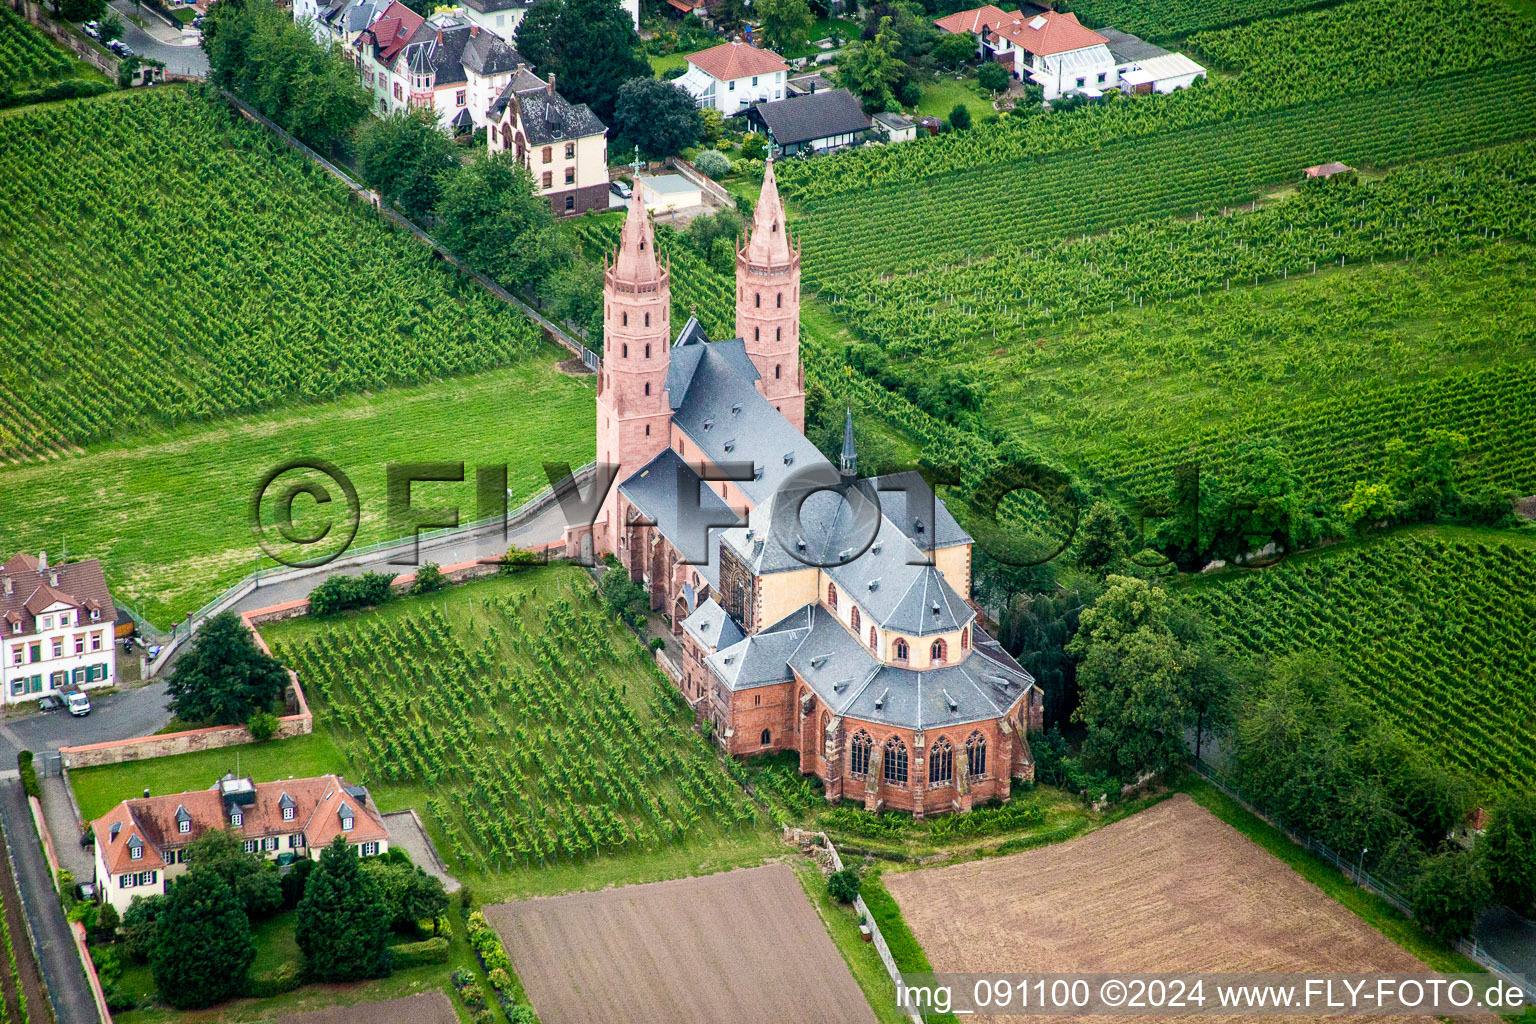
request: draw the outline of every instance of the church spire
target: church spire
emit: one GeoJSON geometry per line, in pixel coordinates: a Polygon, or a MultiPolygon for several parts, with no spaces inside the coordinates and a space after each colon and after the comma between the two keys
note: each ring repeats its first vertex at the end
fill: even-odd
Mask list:
{"type": "Polygon", "coordinates": [[[857,458],[851,412],[851,408],[846,411],[843,443],[840,455],[840,471],[843,476],[857,476],[857,458]]]}
{"type": "Polygon", "coordinates": [[[772,157],[766,161],[763,183],[758,203],[755,209],[746,254],[748,261],[757,266],[782,266],[790,261],[791,249],[783,207],[778,193],[772,157]]]}
{"type": "Polygon", "coordinates": [[[613,266],[613,273],[619,279],[632,284],[658,284],[662,275],[655,248],[654,228],[641,196],[637,183],[629,202],[629,206],[621,232],[619,249],[613,266]]]}

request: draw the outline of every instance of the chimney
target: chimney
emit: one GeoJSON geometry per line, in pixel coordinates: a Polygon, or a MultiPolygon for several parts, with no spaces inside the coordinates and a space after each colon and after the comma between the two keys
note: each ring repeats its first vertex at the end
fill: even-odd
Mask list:
{"type": "Polygon", "coordinates": [[[442,32],[440,28],[436,31],[435,42],[436,45],[441,45],[442,41],[442,32]]]}
{"type": "Polygon", "coordinates": [[[38,561],[39,565],[38,570],[40,575],[46,572],[48,566],[46,552],[45,550],[40,553],[38,561]]]}
{"type": "Polygon", "coordinates": [[[470,36],[473,38],[478,37],[480,30],[480,25],[472,23],[470,27],[470,36]]]}
{"type": "Polygon", "coordinates": [[[556,87],[556,77],[555,73],[551,72],[548,77],[547,86],[547,94],[553,97],[556,87]]]}
{"type": "Polygon", "coordinates": [[[57,570],[52,570],[49,574],[49,585],[56,588],[59,584],[59,579],[57,570]]]}

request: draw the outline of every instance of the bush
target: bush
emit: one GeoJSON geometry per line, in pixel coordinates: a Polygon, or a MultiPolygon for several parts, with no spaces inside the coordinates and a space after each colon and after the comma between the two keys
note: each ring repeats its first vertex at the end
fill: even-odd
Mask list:
{"type": "Polygon", "coordinates": [[[827,880],[828,893],[836,900],[841,903],[852,904],[860,895],[861,881],[857,868],[847,867],[831,874],[827,880]]]}
{"type": "Polygon", "coordinates": [[[977,80],[979,85],[990,92],[1000,92],[1008,88],[1010,76],[1002,66],[995,62],[986,62],[978,71],[977,80]]]}
{"type": "Polygon", "coordinates": [[[507,550],[500,563],[500,572],[505,575],[510,575],[545,564],[545,559],[533,551],[513,546],[507,550]]]}
{"type": "Polygon", "coordinates": [[[251,714],[246,723],[246,727],[255,741],[260,742],[270,740],[277,731],[279,724],[279,718],[274,714],[267,711],[258,711],[251,714]]]}
{"type": "Polygon", "coordinates": [[[384,604],[394,596],[391,587],[393,576],[384,573],[368,572],[356,577],[341,575],[331,576],[311,593],[309,599],[311,611],[316,615],[323,616],[347,610],[384,604]]]}
{"type": "Polygon", "coordinates": [[[916,107],[921,100],[921,87],[916,83],[910,80],[903,83],[897,90],[897,97],[902,106],[907,108],[916,107]]]}
{"type": "Polygon", "coordinates": [[[949,119],[950,126],[959,132],[971,128],[971,115],[968,108],[963,104],[956,104],[952,110],[949,119]]]}
{"type": "Polygon", "coordinates": [[[1481,912],[1491,899],[1492,891],[1485,868],[1478,857],[1471,853],[1456,850],[1443,853],[1427,860],[1415,881],[1412,896],[1412,905],[1415,919],[1440,941],[1449,944],[1468,935],[1481,912]]]}
{"type": "Polygon", "coordinates": [[[107,944],[115,941],[120,919],[119,913],[111,903],[102,903],[97,912],[94,927],[88,927],[88,937],[93,944],[107,944]]]}
{"type": "Polygon", "coordinates": [[[698,154],[694,162],[699,171],[712,178],[719,178],[729,174],[733,165],[728,157],[716,150],[704,150],[698,154]]]}
{"type": "Polygon", "coordinates": [[[741,144],[741,152],[744,159],[752,160],[761,159],[766,155],[767,149],[766,141],[762,135],[755,133],[748,133],[743,138],[741,144]]]}
{"type": "Polygon", "coordinates": [[[508,1024],[539,1024],[539,1019],[533,1009],[527,1005],[519,1004],[507,1009],[508,1024]]]}
{"type": "Polygon", "coordinates": [[[448,961],[450,945],[448,938],[444,936],[438,936],[415,942],[396,945],[392,947],[394,968],[401,969],[430,964],[440,964],[448,961]]]}
{"type": "Polygon", "coordinates": [[[129,961],[138,964],[147,963],[152,949],[156,941],[158,916],[165,900],[163,895],[156,894],[148,896],[136,896],[131,902],[127,911],[123,916],[121,925],[123,953],[129,961]]]}
{"type": "Polygon", "coordinates": [[[494,988],[500,991],[505,991],[511,987],[512,981],[510,973],[504,969],[498,968],[489,972],[489,979],[494,988]]]}
{"type": "Polygon", "coordinates": [[[113,91],[116,87],[109,82],[80,79],[68,79],[63,81],[52,83],[39,90],[10,92],[0,89],[0,108],[9,108],[59,100],[94,96],[113,91]]]}
{"type": "Polygon", "coordinates": [[[447,587],[449,582],[442,572],[438,564],[433,562],[426,562],[418,569],[411,590],[412,594],[423,594],[439,591],[447,587]]]}
{"type": "Polygon", "coordinates": [[[306,881],[315,866],[315,861],[305,858],[295,862],[281,878],[282,905],[284,909],[292,909],[296,908],[303,894],[306,881]]]}
{"type": "Polygon", "coordinates": [[[28,750],[23,750],[18,753],[18,765],[20,777],[25,791],[28,796],[40,798],[40,789],[33,761],[35,756],[28,750]]]}
{"type": "Polygon", "coordinates": [[[650,640],[648,644],[649,649],[653,651],[659,651],[665,648],[665,642],[663,638],[658,637],[650,640]]]}

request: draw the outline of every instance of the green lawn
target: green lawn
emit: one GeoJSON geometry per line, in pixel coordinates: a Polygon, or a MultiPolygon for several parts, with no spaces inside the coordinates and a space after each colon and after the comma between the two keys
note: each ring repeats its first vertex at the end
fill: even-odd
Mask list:
{"type": "Polygon", "coordinates": [[[209,788],[224,773],[236,771],[259,782],[348,771],[341,748],[324,732],[305,736],[98,767],[71,770],[70,777],[84,820],[89,821],[101,816],[122,800],[141,796],[146,788],[154,795],[209,788]]]}
{"type": "MultiPolygon", "coordinates": [[[[547,345],[541,357],[510,368],[423,386],[202,424],[95,446],[80,455],[0,469],[0,551],[41,550],[102,558],[114,596],[166,628],[256,568],[258,550],[248,526],[247,503],[263,473],[289,458],[324,458],[349,475],[358,490],[362,518],[357,545],[389,539],[384,498],[387,464],[439,460],[466,463],[465,483],[416,484],[412,497],[417,506],[459,505],[462,522],[476,518],[475,465],[507,463],[513,507],[547,485],[541,462],[566,460],[573,468],[589,461],[594,450],[593,378],[565,376],[554,365],[565,351],[547,345]]],[[[300,515],[314,507],[302,498],[294,507],[300,515]]]]}
{"type": "Polygon", "coordinates": [[[796,874],[827,928],[828,933],[839,950],[881,1024],[903,1024],[908,1020],[895,1006],[892,982],[873,943],[864,941],[860,931],[861,919],[851,905],[839,903],[828,894],[825,877],[814,863],[806,861],[796,864],[796,874]]]}
{"type": "Polygon", "coordinates": [[[687,54],[678,53],[663,55],[648,55],[647,59],[650,63],[655,76],[659,78],[669,69],[681,67],[685,67],[687,63],[687,54]]]}
{"type": "Polygon", "coordinates": [[[947,119],[957,104],[967,105],[974,121],[994,113],[990,97],[981,91],[972,78],[957,81],[950,75],[940,75],[922,85],[921,98],[916,109],[917,113],[947,119]]]}

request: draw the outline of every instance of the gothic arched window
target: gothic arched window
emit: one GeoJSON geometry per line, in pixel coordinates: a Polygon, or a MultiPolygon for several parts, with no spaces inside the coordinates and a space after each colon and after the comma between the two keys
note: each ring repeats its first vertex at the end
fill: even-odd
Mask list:
{"type": "Polygon", "coordinates": [[[948,739],[941,737],[933,746],[929,755],[929,784],[937,786],[953,784],[954,753],[952,745],[948,739]]]}
{"type": "Polygon", "coordinates": [[[649,328],[650,324],[650,313],[646,312],[644,315],[644,326],[649,328]]]}
{"type": "Polygon", "coordinates": [[[644,395],[649,396],[651,393],[651,386],[650,382],[646,382],[644,386],[644,395]]]}
{"type": "Polygon", "coordinates": [[[865,731],[861,730],[853,736],[850,745],[850,774],[861,777],[867,775],[873,745],[870,737],[865,731]]]}
{"type": "Polygon", "coordinates": [[[838,594],[835,584],[829,583],[827,593],[827,602],[829,607],[835,610],[837,607],[838,594]]]}
{"type": "Polygon", "coordinates": [[[884,748],[883,777],[885,782],[905,786],[908,781],[908,753],[905,744],[898,738],[894,736],[887,740],[884,748]]]}
{"type": "Polygon", "coordinates": [[[651,357],[651,344],[647,343],[645,346],[645,358],[648,359],[651,357]]]}
{"type": "Polygon", "coordinates": [[[985,738],[978,732],[973,732],[966,743],[967,771],[969,776],[973,778],[985,777],[987,768],[987,746],[985,738]]]}
{"type": "Polygon", "coordinates": [[[781,292],[776,298],[777,299],[776,304],[778,308],[782,308],[782,299],[783,297],[781,292]]]}
{"type": "Polygon", "coordinates": [[[621,322],[623,326],[627,326],[627,310],[621,314],[621,322]]]}
{"type": "Polygon", "coordinates": [[[868,641],[871,651],[878,651],[878,634],[875,626],[871,625],[869,633],[869,637],[868,641]]]}
{"type": "Polygon", "coordinates": [[[968,649],[969,645],[969,628],[967,627],[962,630],[960,641],[960,646],[962,650],[968,649]]]}
{"type": "Polygon", "coordinates": [[[850,613],[850,627],[856,634],[859,629],[861,624],[860,612],[857,607],[852,607],[850,613]]]}
{"type": "Polygon", "coordinates": [[[782,366],[776,363],[775,370],[775,379],[780,379],[782,366]]]}
{"type": "Polygon", "coordinates": [[[782,341],[782,328],[775,328],[775,341],[782,341]]]}
{"type": "Polygon", "coordinates": [[[628,354],[627,349],[627,343],[623,343],[621,347],[621,356],[626,359],[628,354]]]}
{"type": "Polygon", "coordinates": [[[761,305],[761,293],[755,293],[755,307],[760,309],[761,305]]]}
{"type": "Polygon", "coordinates": [[[760,328],[754,327],[754,341],[760,340],[760,328]]]}
{"type": "Polygon", "coordinates": [[[930,657],[932,662],[937,663],[941,663],[946,660],[947,646],[943,639],[939,638],[934,641],[930,649],[930,657]]]}
{"type": "Polygon", "coordinates": [[[760,739],[761,745],[768,746],[771,741],[771,730],[766,728],[761,731],[760,739]]]}
{"type": "Polygon", "coordinates": [[[903,661],[909,660],[910,656],[910,648],[908,642],[903,638],[899,638],[894,641],[894,645],[895,659],[903,661]]]}

